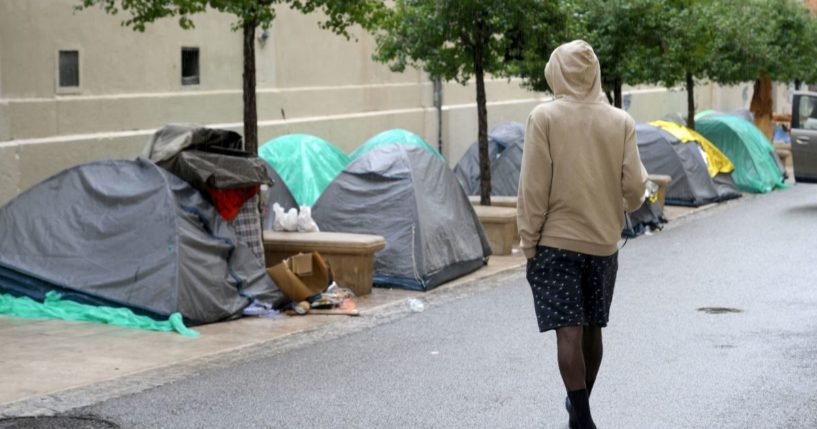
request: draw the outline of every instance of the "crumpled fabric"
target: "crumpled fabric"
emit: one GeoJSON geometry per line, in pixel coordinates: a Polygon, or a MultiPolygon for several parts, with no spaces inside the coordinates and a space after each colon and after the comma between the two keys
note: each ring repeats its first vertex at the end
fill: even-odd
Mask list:
{"type": "Polygon", "coordinates": [[[27,297],[16,297],[6,294],[0,294],[0,314],[14,317],[30,319],[53,319],[99,323],[104,323],[118,326],[164,332],[176,332],[184,336],[193,337],[199,336],[198,332],[185,326],[181,313],[174,313],[165,321],[158,321],[145,316],[136,315],[130,309],[87,305],[67,300],[63,300],[60,294],[54,291],[49,291],[42,303],[27,297]]]}

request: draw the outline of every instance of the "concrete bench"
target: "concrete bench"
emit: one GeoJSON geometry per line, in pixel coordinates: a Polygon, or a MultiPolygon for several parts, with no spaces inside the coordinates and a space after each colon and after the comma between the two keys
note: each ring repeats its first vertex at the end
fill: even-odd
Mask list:
{"type": "Polygon", "coordinates": [[[328,262],[334,275],[335,282],[341,287],[350,289],[358,296],[371,294],[374,264],[374,253],[385,248],[385,240],[382,236],[376,235],[324,232],[313,232],[309,233],[291,232],[264,231],[263,236],[264,249],[266,266],[270,267],[276,265],[285,259],[298,253],[306,253],[316,251],[328,262]]]}
{"type": "Polygon", "coordinates": [[[518,236],[517,225],[517,208],[490,206],[473,205],[474,209],[483,227],[494,255],[511,255],[513,244],[519,240],[514,238],[518,236]]]}
{"type": "MultiPolygon", "coordinates": [[[[491,207],[503,207],[516,209],[518,200],[517,196],[491,196],[491,207]]],[[[469,200],[473,206],[479,205],[480,201],[480,196],[469,196],[469,200]]],[[[514,236],[513,240],[514,244],[518,243],[520,240],[516,223],[514,223],[514,236]]]]}
{"type": "Polygon", "coordinates": [[[659,188],[658,193],[658,203],[663,211],[665,203],[666,191],[667,187],[671,181],[671,176],[666,175],[648,174],[649,181],[650,180],[657,184],[659,188]]]}
{"type": "MultiPolygon", "coordinates": [[[[506,207],[517,208],[517,196],[491,196],[491,206],[502,207],[506,207]]],[[[475,206],[480,204],[480,196],[469,196],[469,201],[475,206]]]]}

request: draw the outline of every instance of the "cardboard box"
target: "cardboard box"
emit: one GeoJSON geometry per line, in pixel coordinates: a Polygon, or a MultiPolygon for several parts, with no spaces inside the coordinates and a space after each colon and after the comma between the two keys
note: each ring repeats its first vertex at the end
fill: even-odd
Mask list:
{"type": "Polygon", "coordinates": [[[312,254],[306,254],[300,253],[293,256],[288,260],[292,263],[290,267],[292,272],[301,277],[310,276],[313,270],[312,263],[313,258],[312,254]]]}
{"type": "Polygon", "coordinates": [[[312,253],[300,255],[301,257],[299,262],[294,265],[303,272],[303,266],[307,263],[303,260],[305,256],[309,261],[309,274],[298,275],[293,269],[294,257],[285,259],[280,263],[267,269],[267,272],[283,293],[292,301],[299,302],[325,291],[331,281],[331,272],[329,267],[317,251],[312,253]]]}

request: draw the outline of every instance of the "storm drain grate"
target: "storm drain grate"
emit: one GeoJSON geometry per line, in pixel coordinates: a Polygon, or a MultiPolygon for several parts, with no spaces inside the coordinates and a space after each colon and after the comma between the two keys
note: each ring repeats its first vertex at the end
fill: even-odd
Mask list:
{"type": "Polygon", "coordinates": [[[118,429],[119,426],[111,422],[94,417],[45,416],[38,417],[22,417],[0,418],[0,429],[118,429]]]}
{"type": "Polygon", "coordinates": [[[736,313],[740,313],[744,311],[736,308],[722,307],[703,307],[696,310],[710,314],[715,314],[736,313]]]}

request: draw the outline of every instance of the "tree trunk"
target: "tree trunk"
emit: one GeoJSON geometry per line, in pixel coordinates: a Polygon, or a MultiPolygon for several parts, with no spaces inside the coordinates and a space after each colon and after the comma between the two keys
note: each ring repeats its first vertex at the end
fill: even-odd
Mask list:
{"type": "Polygon", "coordinates": [[[622,108],[622,83],[621,79],[617,78],[614,81],[614,106],[618,108],[622,108]]]}
{"type": "Polygon", "coordinates": [[[243,24],[243,58],[244,62],[243,81],[243,88],[244,150],[253,154],[257,154],[258,144],[258,135],[256,93],[255,43],[255,34],[256,24],[255,20],[249,20],[243,24]]]}
{"type": "Polygon", "coordinates": [[[480,166],[480,204],[487,206],[491,205],[490,197],[491,191],[491,174],[488,142],[487,123],[487,106],[484,79],[483,54],[484,47],[481,41],[476,42],[474,52],[474,60],[476,84],[476,96],[478,119],[478,139],[480,166]]]}
{"type": "Polygon", "coordinates": [[[687,101],[688,114],[687,119],[687,126],[691,129],[695,130],[695,115],[694,92],[694,80],[693,76],[690,72],[686,72],[686,77],[687,101]]]}
{"type": "Polygon", "coordinates": [[[442,130],[443,123],[442,114],[443,116],[442,109],[443,103],[442,82],[441,78],[435,77],[433,82],[434,94],[434,104],[436,109],[437,115],[437,139],[438,151],[441,155],[443,152],[443,128],[442,130]]]}
{"type": "Polygon", "coordinates": [[[772,142],[774,131],[772,120],[773,103],[772,96],[772,83],[768,74],[764,72],[755,82],[753,94],[750,106],[750,109],[754,116],[754,123],[766,136],[772,142]]]}

